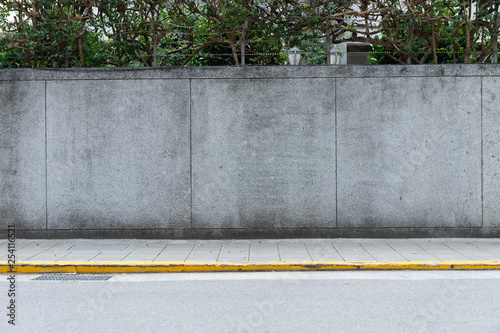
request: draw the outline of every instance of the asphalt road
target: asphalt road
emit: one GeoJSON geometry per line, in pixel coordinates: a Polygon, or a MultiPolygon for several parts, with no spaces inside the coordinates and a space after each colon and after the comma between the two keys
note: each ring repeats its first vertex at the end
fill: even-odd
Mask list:
{"type": "Polygon", "coordinates": [[[15,284],[16,326],[8,325],[9,285],[4,275],[0,283],[0,305],[4,312],[0,324],[0,332],[192,332],[498,332],[500,328],[500,271],[475,271],[471,272],[435,271],[426,272],[404,271],[386,271],[382,272],[304,272],[145,274],[116,275],[106,281],[34,281],[35,275],[17,275],[15,284]]]}

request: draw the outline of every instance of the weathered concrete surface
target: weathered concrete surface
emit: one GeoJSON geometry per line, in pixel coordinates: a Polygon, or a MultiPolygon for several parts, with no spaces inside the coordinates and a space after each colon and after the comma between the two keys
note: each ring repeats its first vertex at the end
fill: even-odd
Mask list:
{"type": "Polygon", "coordinates": [[[337,79],[337,109],[338,203],[337,210],[339,227],[480,227],[482,223],[481,203],[481,78],[447,78],[430,77],[426,78],[391,78],[337,79]]]}
{"type": "MultiPolygon", "coordinates": [[[[17,231],[22,238],[44,238],[48,239],[67,238],[94,238],[99,239],[122,238],[153,239],[248,239],[313,238],[365,238],[369,237],[378,238],[421,238],[454,237],[466,238],[471,237],[479,238],[492,237],[500,237],[500,227],[472,227],[468,228],[452,227],[425,227],[419,228],[397,227],[339,227],[337,228],[285,228],[281,229],[261,228],[189,228],[175,229],[171,228],[153,229],[61,229],[25,230],[17,231]]],[[[0,230],[0,238],[6,238],[6,232],[0,230]]]]}
{"type": "Polygon", "coordinates": [[[45,177],[46,169],[45,146],[45,86],[44,82],[15,82],[0,82],[0,229],[6,229],[8,225],[14,225],[18,228],[31,229],[41,229],[46,227],[46,202],[45,177]]]}
{"type": "Polygon", "coordinates": [[[352,237],[481,237],[500,236],[499,184],[500,126],[498,99],[500,88],[500,65],[473,65],[391,66],[324,66],[213,68],[0,70],[0,229],[14,222],[21,237],[231,238],[352,237]]]}
{"type": "Polygon", "coordinates": [[[500,227],[500,77],[488,78],[482,78],[483,120],[483,175],[484,197],[484,227],[500,227]]]}
{"type": "Polygon", "coordinates": [[[335,227],[335,139],[334,80],[319,79],[269,80],[192,80],[192,155],[193,179],[193,228],[300,228],[335,227]]]}
{"type": "Polygon", "coordinates": [[[124,229],[185,228],[190,226],[189,109],[189,80],[108,80],[92,81],[76,80],[72,81],[51,81],[47,83],[48,220],[48,229],[124,229]]]}
{"type": "Polygon", "coordinates": [[[187,67],[139,68],[92,68],[70,69],[53,68],[49,69],[0,69],[0,81],[23,80],[112,80],[153,79],[240,79],[299,78],[338,78],[391,77],[477,77],[500,76],[500,66],[493,64],[443,64],[441,65],[395,65],[377,66],[367,65],[339,66],[245,66],[235,67],[227,66],[187,67]]]}

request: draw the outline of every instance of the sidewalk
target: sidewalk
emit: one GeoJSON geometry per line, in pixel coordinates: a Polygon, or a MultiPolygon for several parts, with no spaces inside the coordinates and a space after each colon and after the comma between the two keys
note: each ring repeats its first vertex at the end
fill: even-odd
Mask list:
{"type": "MultiPolygon", "coordinates": [[[[246,240],[141,240],[119,239],[91,240],[83,239],[45,240],[17,239],[15,243],[16,269],[18,273],[118,273],[163,272],[240,271],[314,270],[401,269],[500,269],[500,239],[314,239],[246,240]]],[[[7,240],[0,240],[0,273],[9,273],[9,266],[7,262],[7,240]]]]}

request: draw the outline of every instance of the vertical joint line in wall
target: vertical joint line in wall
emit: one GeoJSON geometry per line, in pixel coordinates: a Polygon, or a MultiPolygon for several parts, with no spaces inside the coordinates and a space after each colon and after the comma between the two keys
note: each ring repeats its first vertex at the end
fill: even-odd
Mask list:
{"type": "Polygon", "coordinates": [[[337,158],[337,149],[338,145],[337,140],[337,78],[335,78],[334,81],[334,106],[335,124],[334,128],[335,134],[335,218],[336,216],[335,223],[335,227],[338,227],[338,180],[337,175],[338,171],[337,169],[338,163],[337,158]]]}
{"type": "Polygon", "coordinates": [[[483,160],[484,156],[483,147],[483,78],[481,75],[480,81],[481,79],[480,86],[480,115],[481,137],[481,222],[481,226],[484,227],[484,198],[483,167],[484,162],[483,160]]]}
{"type": "Polygon", "coordinates": [[[47,82],[45,79],[44,84],[44,116],[45,138],[45,166],[46,170],[45,181],[46,209],[45,213],[46,217],[46,231],[48,228],[48,150],[47,146],[48,142],[47,139],[47,82]]]}
{"type": "Polygon", "coordinates": [[[193,80],[189,79],[189,91],[190,89],[189,98],[189,145],[190,153],[189,151],[190,164],[190,168],[189,172],[190,176],[190,224],[191,230],[193,227],[193,194],[192,177],[193,179],[192,170],[192,96],[191,85],[192,81],[193,80]]]}

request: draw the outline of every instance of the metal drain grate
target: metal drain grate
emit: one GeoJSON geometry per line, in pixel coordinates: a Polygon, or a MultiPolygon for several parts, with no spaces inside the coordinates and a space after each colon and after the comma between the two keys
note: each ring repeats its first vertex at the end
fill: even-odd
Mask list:
{"type": "Polygon", "coordinates": [[[105,281],[111,278],[113,276],[107,275],[41,275],[31,280],[55,281],[105,281]]]}

